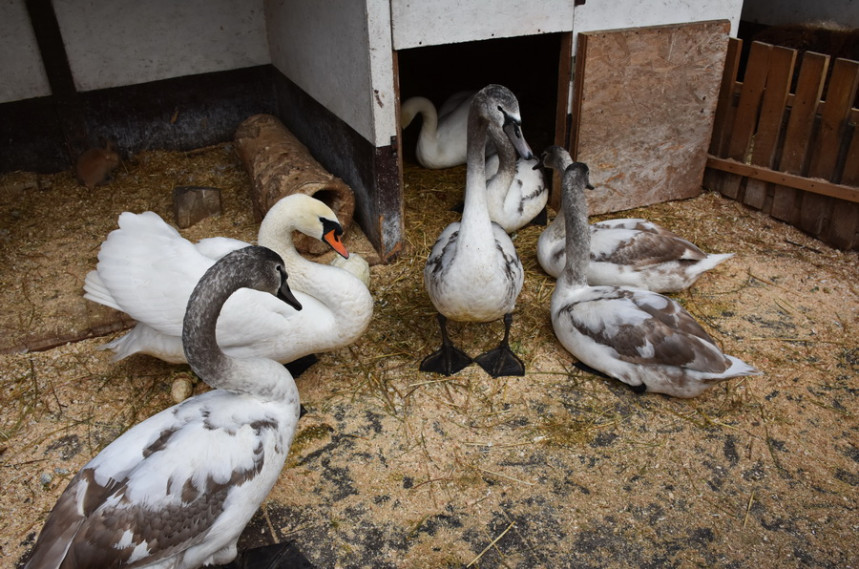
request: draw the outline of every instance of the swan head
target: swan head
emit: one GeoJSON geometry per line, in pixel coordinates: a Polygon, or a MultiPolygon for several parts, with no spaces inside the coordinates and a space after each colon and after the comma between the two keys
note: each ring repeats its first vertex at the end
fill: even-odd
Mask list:
{"type": "Polygon", "coordinates": [[[551,168],[563,173],[568,166],[572,164],[573,162],[567,150],[560,146],[556,145],[553,145],[546,148],[541,154],[540,165],[547,168],[551,168]]]}
{"type": "Polygon", "coordinates": [[[312,238],[320,240],[327,244],[342,257],[348,259],[349,253],[342,240],[343,228],[332,209],[321,200],[305,194],[291,194],[278,201],[268,212],[262,222],[259,233],[259,243],[268,246],[272,246],[287,240],[291,243],[292,239],[292,231],[296,230],[312,238]]]}
{"type": "Polygon", "coordinates": [[[288,286],[288,277],[284,262],[279,254],[269,248],[260,246],[248,246],[227,254],[208,270],[195,289],[200,289],[207,286],[212,289],[235,290],[239,288],[249,288],[270,293],[300,312],[302,306],[288,286]]]}
{"type": "Polygon", "coordinates": [[[578,191],[582,191],[586,188],[591,187],[589,183],[589,168],[585,163],[579,162],[574,162],[564,169],[564,186],[568,185],[574,188],[578,191]]]}
{"type": "Polygon", "coordinates": [[[536,169],[540,167],[552,168],[556,170],[566,177],[566,172],[574,168],[575,173],[571,179],[575,185],[577,179],[583,177],[584,181],[582,188],[594,190],[594,186],[589,183],[589,168],[585,163],[579,162],[573,162],[567,150],[561,146],[553,145],[548,147],[541,153],[541,157],[539,163],[533,167],[536,169]]]}
{"type": "Polygon", "coordinates": [[[492,84],[485,87],[476,95],[472,103],[480,116],[490,123],[490,131],[494,133],[494,137],[499,136],[499,130],[508,138],[521,158],[528,160],[534,158],[533,152],[523,136],[521,126],[522,121],[518,101],[514,94],[507,88],[501,85],[492,84]]]}

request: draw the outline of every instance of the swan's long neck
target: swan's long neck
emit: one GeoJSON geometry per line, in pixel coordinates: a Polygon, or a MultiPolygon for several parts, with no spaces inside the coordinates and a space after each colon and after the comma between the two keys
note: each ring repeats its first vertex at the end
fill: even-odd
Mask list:
{"type": "Polygon", "coordinates": [[[498,160],[498,170],[487,182],[487,191],[493,194],[499,194],[506,195],[515,177],[517,168],[518,156],[515,148],[508,138],[502,131],[491,137],[497,150],[498,160]]]}
{"type": "Polygon", "coordinates": [[[436,109],[432,102],[428,99],[424,97],[412,97],[404,102],[401,108],[401,128],[406,128],[412,121],[417,114],[421,114],[423,119],[420,136],[423,137],[435,138],[437,134],[438,122],[438,117],[436,109]]]}
{"type": "Polygon", "coordinates": [[[274,205],[261,222],[258,234],[258,244],[269,248],[280,254],[290,278],[290,289],[306,293],[317,288],[319,284],[318,269],[321,265],[305,258],[296,249],[293,239],[293,233],[297,228],[294,211],[290,206],[289,202],[282,200],[274,205]]]}
{"type": "Polygon", "coordinates": [[[291,289],[314,297],[330,310],[344,335],[349,333],[353,326],[362,326],[366,310],[355,310],[356,303],[372,303],[369,292],[359,279],[345,270],[311,261],[302,256],[295,247],[293,240],[293,232],[298,228],[288,209],[275,211],[281,200],[269,212],[262,221],[258,235],[258,243],[275,251],[281,256],[288,274],[291,289]],[[356,315],[361,321],[356,322],[356,315]]]}
{"type": "Polygon", "coordinates": [[[275,361],[261,358],[238,359],[226,355],[218,345],[216,337],[216,325],[221,309],[226,301],[237,288],[227,272],[218,272],[210,270],[202,277],[189,301],[183,325],[183,342],[186,359],[197,375],[213,388],[254,395],[267,400],[297,399],[297,390],[291,374],[282,366],[275,361]]]}
{"type": "Polygon", "coordinates": [[[584,193],[584,183],[578,184],[570,174],[565,174],[562,169],[562,213],[566,227],[565,240],[565,249],[566,257],[564,270],[561,277],[567,285],[577,287],[587,286],[586,270],[589,262],[590,240],[590,234],[588,222],[588,211],[586,199],[584,193]]]}
{"type": "Polygon", "coordinates": [[[460,243],[475,243],[484,242],[488,239],[492,241],[492,228],[488,210],[486,193],[487,189],[485,151],[488,129],[488,121],[473,110],[469,113],[467,148],[467,166],[465,195],[460,232],[460,243]]]}

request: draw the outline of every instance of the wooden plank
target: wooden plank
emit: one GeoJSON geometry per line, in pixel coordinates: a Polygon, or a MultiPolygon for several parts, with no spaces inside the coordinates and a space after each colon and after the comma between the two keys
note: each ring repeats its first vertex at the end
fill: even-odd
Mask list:
{"type": "Polygon", "coordinates": [[[725,65],[720,85],[720,89],[714,119],[714,124],[709,153],[723,158],[730,132],[729,126],[733,116],[734,102],[734,94],[733,87],[737,81],[742,45],[742,40],[735,38],[729,38],[728,48],[725,60],[725,65]]]}
{"type": "MultiPolygon", "coordinates": [[[[777,167],[781,171],[790,174],[802,174],[810,142],[813,125],[823,86],[823,82],[829,62],[829,56],[807,51],[803,57],[794,100],[787,126],[781,159],[777,167]]],[[[799,195],[796,189],[788,186],[776,186],[773,193],[773,202],[770,213],[773,217],[797,225],[799,195]]]]}
{"type": "MultiPolygon", "coordinates": [[[[557,89],[554,144],[564,147],[569,149],[569,137],[571,132],[570,91],[573,77],[572,56],[572,49],[573,33],[563,33],[561,37],[557,81],[557,89]]],[[[549,200],[549,205],[557,212],[560,208],[560,173],[553,171],[553,178],[549,200]]]]}
{"type": "Polygon", "coordinates": [[[707,160],[707,167],[742,176],[777,184],[784,187],[836,198],[852,202],[859,202],[859,187],[837,184],[822,179],[812,178],[797,174],[791,174],[759,166],[750,165],[734,160],[709,156],[707,160]]]}
{"type": "MultiPolygon", "coordinates": [[[[762,97],[766,85],[772,45],[759,42],[752,42],[747,65],[745,78],[732,125],[726,153],[727,158],[745,162],[755,129],[762,97]]],[[[739,176],[725,176],[720,182],[716,189],[727,197],[738,199],[743,178],[739,176]]]]}
{"type": "MultiPolygon", "coordinates": [[[[734,88],[737,83],[737,78],[742,48],[742,40],[737,38],[729,38],[728,45],[716,109],[709,153],[720,157],[724,156],[732,122],[735,111],[734,100],[734,88]]],[[[703,187],[714,189],[720,184],[723,177],[728,175],[720,171],[712,169],[705,169],[703,187]]]]}
{"type": "MultiPolygon", "coordinates": [[[[826,106],[821,113],[820,128],[814,145],[808,172],[809,177],[832,179],[836,176],[836,164],[844,133],[847,126],[846,121],[854,101],[859,83],[859,62],[837,59],[834,64],[827,91],[826,106]]],[[[802,199],[798,226],[805,231],[816,236],[820,235],[831,216],[835,200],[815,194],[803,194],[802,199]]]]}
{"type": "Polygon", "coordinates": [[[588,69],[585,63],[588,59],[589,43],[589,34],[578,33],[576,57],[574,59],[575,69],[573,77],[573,98],[571,104],[571,129],[568,150],[573,159],[577,161],[578,155],[578,149],[580,145],[579,137],[581,130],[580,126],[582,119],[584,95],[584,86],[588,69]]]}
{"type": "MultiPolygon", "coordinates": [[[[832,217],[821,237],[828,244],[844,249],[859,249],[859,203],[851,202],[840,202],[837,208],[833,208],[832,217]]],[[[845,165],[841,183],[850,185],[859,186],[859,133],[854,125],[852,140],[847,153],[845,165]]]]}
{"type": "MultiPolygon", "coordinates": [[[[777,144],[781,130],[796,57],[796,50],[775,46],[770,55],[770,63],[757,130],[754,137],[754,145],[751,157],[751,164],[772,168],[776,157],[777,144]]],[[[751,179],[747,181],[743,200],[745,204],[758,209],[764,209],[769,184],[759,180],[751,179]]]]}
{"type": "Polygon", "coordinates": [[[699,194],[710,140],[730,27],[726,20],[583,33],[585,50],[577,52],[576,86],[578,118],[571,144],[571,155],[590,164],[592,184],[598,188],[588,196],[590,211],[595,214],[621,210],[671,200],[692,197],[699,194]]]}
{"type": "MultiPolygon", "coordinates": [[[[859,108],[854,107],[851,111],[848,120],[852,123],[859,123],[859,108]]],[[[733,88],[733,96],[738,97],[743,85],[743,82],[736,82],[733,88]]],[[[788,97],[787,105],[790,109],[794,103],[795,95],[791,93],[788,97]]],[[[821,101],[818,108],[818,112],[822,112],[826,105],[825,101],[821,101]]]]}

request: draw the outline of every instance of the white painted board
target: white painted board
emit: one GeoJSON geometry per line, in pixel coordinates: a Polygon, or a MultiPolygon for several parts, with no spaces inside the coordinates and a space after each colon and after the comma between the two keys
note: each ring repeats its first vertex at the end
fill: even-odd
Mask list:
{"type": "Polygon", "coordinates": [[[471,41],[569,31],[573,28],[573,0],[494,0],[488,1],[464,0],[390,0],[393,42],[393,47],[397,50],[424,46],[450,44],[471,41]]]}
{"type": "Polygon", "coordinates": [[[268,1],[265,6],[272,62],[276,68],[322,105],[376,146],[388,146],[396,132],[396,119],[393,68],[388,0],[327,0],[323,4],[317,0],[287,0],[282,2],[268,1]]]}
{"type": "Polygon", "coordinates": [[[77,90],[84,91],[150,82],[170,78],[262,65],[270,62],[266,39],[263,0],[184,0],[178,3],[171,0],[114,0],[102,2],[84,2],[77,0],[54,0],[53,4],[64,40],[77,90]]]}
{"type": "Polygon", "coordinates": [[[0,103],[50,95],[50,88],[30,21],[24,0],[5,0],[0,3],[0,103]]]}

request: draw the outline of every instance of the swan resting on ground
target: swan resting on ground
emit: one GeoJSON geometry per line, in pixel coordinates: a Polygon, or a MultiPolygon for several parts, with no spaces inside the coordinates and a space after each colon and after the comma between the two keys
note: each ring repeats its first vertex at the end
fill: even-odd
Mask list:
{"type": "Polygon", "coordinates": [[[249,247],[228,254],[206,272],[192,293],[183,325],[183,341],[191,368],[214,389],[161,411],[128,430],[101,451],[75,475],[54,506],[36,542],[25,569],[57,569],[61,567],[122,567],[192,569],[212,564],[227,564],[236,557],[238,538],[279,477],[293,438],[300,413],[299,395],[292,377],[282,365],[270,359],[235,359],[222,352],[216,341],[216,320],[225,300],[240,287],[251,287],[299,311],[301,307],[287,286],[287,274],[280,256],[265,247],[249,247]]]}
{"type": "MultiPolygon", "coordinates": [[[[251,290],[240,290],[228,300],[218,321],[218,342],[227,354],[236,357],[266,357],[285,364],[314,353],[338,349],[352,343],[363,334],[372,317],[373,300],[366,285],[346,270],[304,259],[295,248],[291,234],[296,230],[326,242],[344,257],[350,256],[341,242],[342,229],[333,211],[321,201],[303,194],[293,194],[278,201],[265,216],[259,230],[258,243],[274,250],[282,257],[291,277],[292,288],[305,309],[297,311],[266,294],[251,290]]],[[[178,231],[152,212],[137,214],[126,212],[119,216],[119,230],[112,231],[101,247],[97,268],[86,276],[85,298],[127,313],[138,322],[130,332],[106,345],[118,360],[139,352],[173,363],[185,362],[181,333],[185,305],[197,281],[214,262],[228,252],[249,245],[241,241],[220,237],[205,239],[195,244],[182,237],[178,231]]]]}
{"type": "Polygon", "coordinates": [[[651,291],[610,286],[590,286],[586,277],[591,234],[587,220],[587,205],[584,194],[588,179],[588,170],[586,164],[565,162],[568,155],[564,149],[554,146],[543,153],[543,161],[546,166],[562,169],[562,208],[566,223],[566,257],[564,269],[558,278],[551,300],[551,317],[556,336],[564,347],[581,362],[640,391],[650,391],[680,397],[694,397],[719,382],[739,376],[758,375],[762,372],[735,357],[723,354],[709,335],[679,303],[665,296],[651,291]]]}
{"type": "MultiPolygon", "coordinates": [[[[637,218],[620,218],[597,222],[590,225],[590,258],[586,271],[588,283],[592,285],[612,285],[639,288],[660,292],[676,292],[688,288],[705,272],[733,257],[733,253],[721,254],[707,254],[692,243],[652,222],[637,218]]],[[[538,262],[546,273],[556,278],[563,271],[566,253],[565,232],[565,218],[562,206],[555,218],[538,238],[537,251],[538,262]]],[[[571,163],[570,159],[568,164],[560,164],[562,173],[571,163]]]]}
{"type": "Polygon", "coordinates": [[[474,91],[460,91],[447,99],[438,112],[432,102],[425,97],[416,96],[405,100],[400,106],[401,129],[405,130],[419,113],[422,117],[422,124],[416,148],[416,159],[422,167],[430,169],[445,169],[466,163],[466,146],[468,113],[471,101],[474,95],[474,91]]]}

